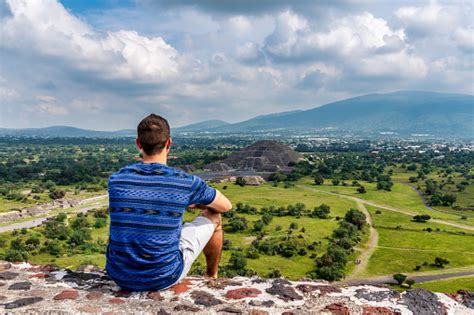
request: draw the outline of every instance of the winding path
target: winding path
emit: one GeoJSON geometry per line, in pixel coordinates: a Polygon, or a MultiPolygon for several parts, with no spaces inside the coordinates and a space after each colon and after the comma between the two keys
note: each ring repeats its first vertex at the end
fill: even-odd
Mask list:
{"type": "Polygon", "coordinates": [[[366,216],[367,223],[369,224],[369,239],[367,243],[367,248],[363,249],[361,253],[357,259],[361,261],[360,264],[356,264],[354,269],[351,274],[346,277],[347,280],[359,278],[362,273],[366,270],[369,260],[371,256],[375,250],[378,244],[378,232],[373,226],[370,214],[362,202],[357,202],[357,206],[359,210],[363,212],[366,216]]]}

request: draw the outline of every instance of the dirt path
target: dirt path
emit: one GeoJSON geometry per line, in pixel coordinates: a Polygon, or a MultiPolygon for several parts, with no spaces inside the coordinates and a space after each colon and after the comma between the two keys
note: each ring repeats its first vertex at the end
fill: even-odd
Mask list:
{"type": "Polygon", "coordinates": [[[371,218],[370,214],[366,208],[365,208],[364,204],[358,201],[357,204],[358,209],[364,213],[367,218],[367,222],[370,226],[369,231],[369,239],[367,243],[367,247],[361,252],[357,259],[361,261],[360,264],[356,264],[354,269],[351,274],[347,276],[347,280],[359,278],[362,273],[366,270],[369,260],[371,256],[375,250],[378,244],[378,234],[377,230],[373,227],[371,218]]]}
{"type": "MultiPolygon", "coordinates": [[[[338,193],[330,192],[309,187],[301,185],[297,185],[297,187],[307,190],[315,192],[327,194],[341,197],[346,199],[355,201],[356,203],[359,202],[363,204],[368,205],[387,210],[404,214],[411,216],[415,216],[417,214],[412,212],[388,206],[381,205],[355,197],[342,194],[338,193]]],[[[463,229],[467,230],[474,231],[474,226],[469,226],[450,222],[442,220],[436,219],[431,219],[430,222],[446,225],[463,229]]]]}

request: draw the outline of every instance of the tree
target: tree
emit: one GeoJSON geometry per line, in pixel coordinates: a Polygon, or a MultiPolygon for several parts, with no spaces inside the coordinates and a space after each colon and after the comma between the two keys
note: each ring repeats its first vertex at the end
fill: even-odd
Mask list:
{"type": "Polygon", "coordinates": [[[233,270],[237,271],[246,269],[247,263],[246,259],[243,253],[235,251],[236,252],[232,252],[231,256],[228,263],[227,267],[233,270]]]}
{"type": "Polygon", "coordinates": [[[322,204],[317,207],[316,206],[311,214],[311,216],[316,217],[321,219],[325,219],[329,218],[330,210],[330,206],[329,206],[325,204],[322,204]]]}
{"type": "Polygon", "coordinates": [[[340,180],[336,179],[334,179],[333,178],[332,183],[334,186],[338,186],[340,182],[340,180]]]}
{"type": "Polygon", "coordinates": [[[357,188],[357,192],[361,194],[367,193],[366,192],[366,190],[364,186],[361,186],[357,188]]]}
{"type": "Polygon", "coordinates": [[[329,281],[335,281],[339,280],[344,277],[344,273],[343,269],[337,266],[324,266],[319,268],[317,268],[315,273],[317,278],[329,281]]]}
{"type": "Polygon", "coordinates": [[[344,220],[355,225],[359,230],[363,227],[366,222],[366,215],[360,211],[356,209],[350,209],[345,215],[344,220]]]}
{"type": "Polygon", "coordinates": [[[414,216],[412,221],[420,223],[424,223],[431,219],[431,217],[429,215],[425,214],[421,215],[416,215],[414,216]]]}
{"type": "Polygon", "coordinates": [[[315,185],[323,185],[324,181],[324,177],[322,175],[318,174],[314,177],[314,181],[315,185]]]}
{"type": "Polygon", "coordinates": [[[403,274],[399,273],[397,273],[393,275],[393,279],[400,285],[407,279],[407,276],[403,274]]]}

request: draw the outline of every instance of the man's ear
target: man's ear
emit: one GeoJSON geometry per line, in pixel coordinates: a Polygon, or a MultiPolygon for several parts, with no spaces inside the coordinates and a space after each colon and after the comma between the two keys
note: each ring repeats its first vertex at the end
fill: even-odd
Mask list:
{"type": "Polygon", "coordinates": [[[169,152],[172,144],[172,141],[171,136],[167,141],[167,142],[165,147],[168,152],[169,152]]]}
{"type": "Polygon", "coordinates": [[[139,140],[139,138],[136,138],[135,142],[137,147],[138,147],[138,149],[142,150],[142,146],[139,140]]]}

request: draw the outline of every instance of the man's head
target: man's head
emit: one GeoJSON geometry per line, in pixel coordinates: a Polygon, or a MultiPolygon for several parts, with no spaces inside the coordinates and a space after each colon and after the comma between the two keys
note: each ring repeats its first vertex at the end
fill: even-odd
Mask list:
{"type": "Polygon", "coordinates": [[[137,136],[136,143],[139,148],[143,150],[143,153],[149,156],[160,154],[164,148],[168,153],[171,145],[170,130],[169,124],[166,119],[158,115],[152,114],[144,118],[139,124],[137,128],[137,136]]]}

